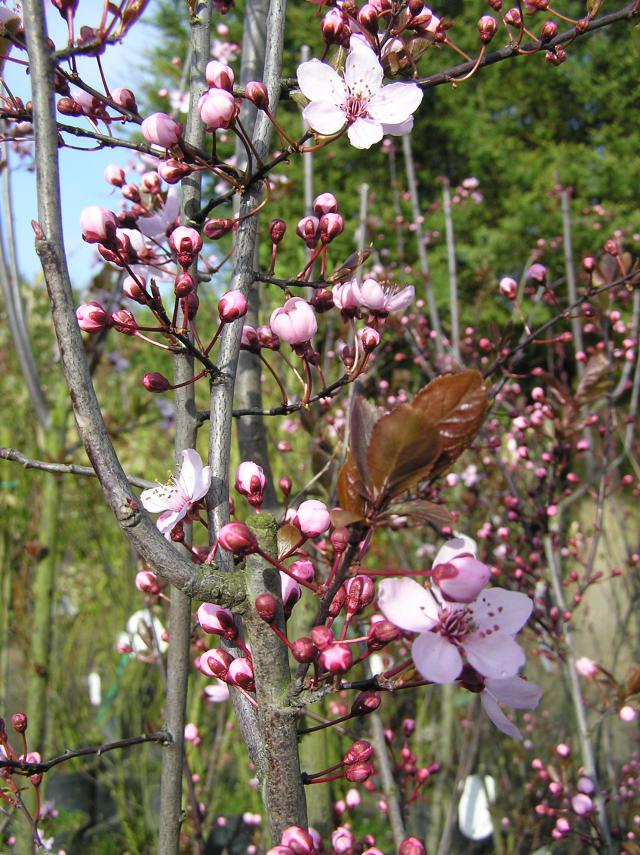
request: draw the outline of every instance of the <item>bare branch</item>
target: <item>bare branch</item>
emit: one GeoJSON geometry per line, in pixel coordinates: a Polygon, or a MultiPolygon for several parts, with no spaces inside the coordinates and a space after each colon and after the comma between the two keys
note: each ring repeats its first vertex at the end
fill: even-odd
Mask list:
{"type": "MultiPolygon", "coordinates": [[[[32,469],[44,471],[57,474],[70,474],[89,477],[97,477],[96,473],[91,467],[87,467],[76,464],[55,463],[37,460],[29,457],[23,453],[16,449],[8,448],[0,448],[0,459],[18,462],[26,469],[32,469]]],[[[130,484],[144,489],[156,486],[153,482],[133,476],[125,476],[130,484]]]]}

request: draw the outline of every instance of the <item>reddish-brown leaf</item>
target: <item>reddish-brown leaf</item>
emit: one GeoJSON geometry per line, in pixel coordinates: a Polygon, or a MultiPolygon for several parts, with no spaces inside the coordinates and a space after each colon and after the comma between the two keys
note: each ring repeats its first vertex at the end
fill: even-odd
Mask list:
{"type": "Polygon", "coordinates": [[[380,419],[383,413],[373,404],[357,395],[353,402],[350,415],[350,426],[349,430],[350,442],[350,451],[353,456],[359,470],[362,479],[366,484],[369,480],[369,475],[367,457],[368,449],[375,423],[380,419]]]}
{"type": "Polygon", "coordinates": [[[481,374],[474,370],[466,370],[461,372],[440,377],[431,382],[418,393],[411,404],[411,408],[423,415],[429,424],[436,428],[440,438],[441,454],[434,466],[431,475],[432,480],[445,471],[474,440],[483,424],[488,404],[486,388],[481,374]]]}
{"type": "Polygon", "coordinates": [[[366,501],[364,497],[366,493],[358,467],[351,452],[350,451],[338,477],[337,491],[338,501],[341,509],[347,512],[353,513],[361,517],[365,516],[366,501]]]}
{"type": "Polygon", "coordinates": [[[334,528],[339,528],[346,527],[355,523],[363,522],[363,517],[359,514],[349,511],[345,511],[341,509],[333,509],[330,513],[331,522],[334,528]]]}
{"type": "Polygon", "coordinates": [[[377,421],[373,429],[367,457],[371,484],[378,496],[384,494],[390,497],[398,495],[426,478],[440,454],[441,446],[438,430],[430,424],[425,415],[406,404],[402,404],[377,421]]]}
{"type": "Polygon", "coordinates": [[[411,521],[418,524],[430,523],[439,528],[450,527],[454,527],[454,519],[451,513],[444,505],[440,505],[424,500],[413,500],[411,501],[394,504],[388,508],[388,513],[407,517],[411,521]]]}

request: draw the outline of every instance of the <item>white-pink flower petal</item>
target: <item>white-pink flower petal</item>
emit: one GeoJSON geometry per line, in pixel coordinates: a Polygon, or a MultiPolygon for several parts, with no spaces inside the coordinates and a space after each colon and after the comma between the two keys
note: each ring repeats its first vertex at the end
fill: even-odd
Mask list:
{"type": "Polygon", "coordinates": [[[374,95],[368,106],[369,115],[381,123],[398,124],[404,122],[419,106],[423,97],[423,91],[414,83],[403,83],[397,82],[386,85],[374,95]]]}
{"type": "Polygon", "coordinates": [[[524,625],[530,616],[533,606],[532,600],[524,594],[499,588],[491,588],[482,592],[470,607],[472,611],[475,625],[479,633],[488,636],[497,633],[516,634],[524,625]]]}
{"type": "Polygon", "coordinates": [[[316,59],[313,59],[298,66],[297,73],[298,84],[303,95],[311,101],[329,101],[335,104],[342,103],[346,97],[346,90],[345,85],[341,77],[331,66],[316,59]]]}
{"type": "Polygon", "coordinates": [[[450,683],[456,680],[462,669],[463,663],[460,654],[455,646],[444,637],[432,632],[427,632],[420,635],[414,642],[412,648],[412,658],[417,668],[424,678],[438,684],[450,683]]]}
{"type": "Polygon", "coordinates": [[[386,579],[380,584],[378,592],[378,605],[380,610],[389,621],[405,631],[426,633],[437,623],[439,613],[436,601],[428,591],[412,579],[403,578],[386,579]]]}
{"type": "Polygon", "coordinates": [[[373,145],[381,140],[383,136],[382,124],[369,118],[361,117],[355,120],[349,127],[347,133],[349,139],[352,145],[357,148],[363,150],[368,149],[373,145]]]}
{"type": "Polygon", "coordinates": [[[455,535],[457,536],[447,541],[439,550],[433,562],[433,568],[439,564],[447,563],[460,554],[470,554],[476,557],[477,545],[473,539],[465,535],[455,535]]]}
{"type": "Polygon", "coordinates": [[[485,684],[485,690],[491,694],[499,703],[508,705],[516,709],[533,709],[537,707],[542,693],[540,687],[518,676],[514,676],[506,679],[486,679],[485,684]]]}
{"type": "Polygon", "coordinates": [[[500,731],[513,738],[521,740],[522,736],[519,730],[516,726],[506,715],[501,709],[493,695],[489,693],[485,689],[481,694],[481,703],[485,712],[494,724],[500,731]]]}
{"type": "Polygon", "coordinates": [[[480,674],[490,678],[506,678],[514,676],[525,665],[525,654],[511,635],[496,634],[483,638],[479,633],[475,633],[464,640],[464,651],[469,662],[480,674]]]}
{"type": "Polygon", "coordinates": [[[346,116],[343,110],[338,106],[330,101],[324,100],[316,100],[308,104],[303,111],[303,118],[307,125],[319,134],[326,136],[330,136],[340,131],[344,126],[346,122],[346,116]]]}

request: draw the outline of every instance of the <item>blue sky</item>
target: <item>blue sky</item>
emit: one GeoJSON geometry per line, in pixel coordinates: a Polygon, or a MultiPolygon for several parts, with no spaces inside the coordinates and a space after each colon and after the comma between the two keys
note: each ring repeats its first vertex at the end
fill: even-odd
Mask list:
{"type": "MultiPolygon", "coordinates": [[[[83,242],[79,230],[80,210],[89,205],[99,205],[118,211],[122,196],[103,180],[104,169],[110,162],[125,166],[132,156],[124,150],[107,150],[84,153],[63,148],[60,157],[64,231],[66,248],[74,287],[79,288],[88,282],[92,274],[93,249],[83,242]]],[[[15,156],[11,157],[13,190],[19,265],[21,271],[28,280],[33,280],[41,269],[33,247],[33,234],[30,221],[37,218],[35,175],[26,171],[15,156]]],[[[152,36],[152,30],[143,24],[137,23],[122,44],[109,47],[101,59],[110,88],[126,86],[136,91],[136,85],[143,77],[144,45],[152,36]]],[[[103,4],[97,0],[84,0],[79,4],[76,21],[78,25],[98,26],[103,4]]],[[[6,69],[6,79],[14,94],[29,98],[28,82],[23,67],[9,62],[6,69]]],[[[59,49],[66,43],[66,25],[57,10],[50,8],[48,16],[50,35],[59,49]]],[[[97,89],[101,88],[95,59],[79,59],[78,70],[83,79],[97,89]]],[[[90,141],[71,139],[72,144],[90,145],[90,141]]],[[[19,51],[16,56],[23,59],[19,51]]]]}

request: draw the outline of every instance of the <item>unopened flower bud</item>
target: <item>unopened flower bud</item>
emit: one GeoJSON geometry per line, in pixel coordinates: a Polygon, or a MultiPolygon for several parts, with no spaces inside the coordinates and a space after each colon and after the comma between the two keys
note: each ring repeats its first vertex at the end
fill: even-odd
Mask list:
{"type": "Polygon", "coordinates": [[[76,316],[78,324],[81,330],[92,333],[99,332],[110,326],[111,321],[109,315],[101,304],[95,301],[91,301],[78,307],[76,311],[76,316]]]}
{"type": "Polygon", "coordinates": [[[137,572],[135,579],[135,584],[137,589],[144,593],[156,596],[161,592],[161,586],[157,577],[156,574],[148,570],[137,572]]]}
{"type": "Polygon", "coordinates": [[[256,333],[260,347],[275,351],[279,350],[280,346],[280,342],[279,338],[271,329],[269,325],[262,325],[256,329],[256,333]]]}
{"type": "Polygon", "coordinates": [[[238,115],[238,106],[232,94],[224,89],[210,88],[200,99],[198,105],[199,114],[208,131],[213,131],[230,128],[238,115]]]}
{"type": "Polygon", "coordinates": [[[374,750],[371,744],[365,740],[358,740],[348,749],[343,758],[343,763],[346,765],[351,765],[368,761],[374,755],[374,750]]]}
{"type": "Polygon", "coordinates": [[[346,595],[346,608],[347,614],[352,615],[357,614],[364,610],[373,600],[375,596],[375,587],[371,577],[360,574],[346,581],[345,585],[346,595]]]}
{"type": "Polygon", "coordinates": [[[322,20],[321,27],[323,38],[326,44],[336,44],[342,47],[348,48],[350,39],[352,33],[347,16],[341,10],[334,8],[329,11],[322,20]]]}
{"type": "Polygon", "coordinates": [[[539,263],[535,263],[529,267],[527,273],[527,277],[532,280],[539,282],[541,284],[546,284],[547,274],[547,268],[543,265],[539,263]]]}
{"type": "Polygon", "coordinates": [[[423,843],[415,837],[407,837],[402,841],[398,850],[398,855],[426,855],[426,849],[423,843]]]}
{"type": "Polygon", "coordinates": [[[245,97],[256,106],[257,110],[268,110],[269,104],[269,99],[267,87],[263,82],[257,81],[249,81],[245,87],[245,97]]]}
{"type": "Polygon", "coordinates": [[[212,60],[206,65],[205,75],[207,83],[211,88],[223,89],[232,94],[233,88],[235,81],[235,75],[231,67],[217,60],[212,60]]]}
{"type": "Polygon", "coordinates": [[[289,496],[291,492],[292,486],[291,479],[284,475],[279,481],[279,485],[280,489],[285,497],[285,498],[289,496]]]}
{"type": "Polygon", "coordinates": [[[137,113],[138,111],[136,99],[134,94],[129,88],[119,87],[111,91],[111,98],[114,103],[126,110],[133,113],[137,113]]]}
{"type": "Polygon", "coordinates": [[[489,15],[484,15],[477,21],[477,28],[479,32],[481,42],[485,45],[491,41],[497,30],[497,24],[495,19],[489,15]]]}
{"type": "Polygon", "coordinates": [[[505,297],[510,300],[515,300],[517,295],[518,288],[518,284],[512,277],[503,277],[499,283],[499,292],[505,297]]]}
{"type": "Polygon", "coordinates": [[[332,292],[328,289],[321,288],[316,290],[315,291],[311,300],[311,304],[317,313],[322,313],[331,310],[334,306],[334,300],[332,292]]]}
{"type": "Polygon", "coordinates": [[[309,831],[299,826],[289,826],[283,831],[281,839],[281,845],[289,847],[295,855],[312,855],[316,851],[312,837],[309,831]]]}
{"type": "Polygon", "coordinates": [[[236,639],[238,632],[232,611],[215,604],[207,603],[202,603],[197,612],[199,624],[206,633],[219,635],[228,640],[236,639]]]}
{"type": "Polygon", "coordinates": [[[237,521],[226,524],[221,528],[218,537],[218,543],[227,551],[240,555],[244,555],[255,553],[259,547],[256,538],[244,523],[237,521]]]}
{"type": "Polygon", "coordinates": [[[339,208],[338,202],[335,196],[332,193],[326,192],[319,195],[314,199],[312,208],[315,216],[319,218],[326,214],[338,212],[339,208]]]}
{"type": "Polygon", "coordinates": [[[171,385],[168,379],[160,373],[156,372],[144,374],[143,380],[143,384],[148,391],[155,393],[163,393],[171,389],[171,385]]]}
{"type": "Polygon", "coordinates": [[[313,661],[319,651],[310,637],[303,637],[293,642],[292,651],[291,651],[294,658],[301,663],[307,663],[313,661]]]}
{"type": "Polygon", "coordinates": [[[193,168],[190,165],[171,158],[158,164],[157,170],[159,175],[167,184],[174,185],[191,173],[193,168]]]}
{"type": "Polygon", "coordinates": [[[212,240],[218,240],[230,232],[234,225],[234,220],[230,218],[214,218],[206,221],[203,229],[206,236],[212,240]]]}
{"type": "Polygon", "coordinates": [[[357,695],[353,702],[351,709],[351,714],[357,716],[366,715],[378,709],[381,703],[381,699],[379,693],[371,691],[363,691],[357,695]]]}
{"type": "Polygon", "coordinates": [[[141,131],[144,137],[148,142],[165,148],[169,148],[177,143],[180,139],[182,134],[183,126],[164,113],[159,112],[151,115],[144,120],[141,125],[141,131]]]}
{"type": "Polygon", "coordinates": [[[328,510],[326,506],[323,502],[316,500],[306,500],[308,501],[302,502],[293,518],[292,523],[308,538],[312,538],[322,534],[330,528],[331,522],[328,510]]]}
{"type": "Polygon", "coordinates": [[[146,192],[152,195],[156,195],[161,191],[162,183],[160,175],[156,172],[146,172],[141,179],[141,184],[145,192],[146,192]]]}
{"type": "Polygon", "coordinates": [[[252,664],[248,658],[235,658],[229,667],[227,674],[227,680],[231,683],[236,685],[248,691],[253,691],[255,688],[254,673],[252,664]]]}
{"type": "Polygon", "coordinates": [[[79,105],[73,97],[63,97],[58,100],[56,107],[60,114],[67,116],[77,117],[83,115],[83,110],[80,104],[79,105]]]}
{"type": "Polygon", "coordinates": [[[307,246],[311,248],[315,246],[318,238],[319,222],[319,218],[312,216],[306,216],[299,221],[296,228],[296,234],[301,237],[307,246]]]}
{"type": "Polygon", "coordinates": [[[366,327],[358,334],[363,350],[367,353],[371,353],[379,346],[381,339],[380,333],[372,327],[366,327]]]}
{"type": "Polygon", "coordinates": [[[262,504],[267,481],[263,469],[258,465],[251,461],[246,461],[239,464],[236,474],[235,487],[238,492],[247,497],[250,504],[255,508],[259,508],[262,504]]]}
{"type": "Polygon", "coordinates": [[[240,349],[255,353],[260,353],[260,346],[257,335],[256,330],[246,323],[242,329],[240,349]]]}
{"type": "Polygon", "coordinates": [[[262,620],[271,625],[275,621],[277,614],[277,607],[278,605],[276,597],[272,594],[267,592],[263,592],[256,598],[255,605],[256,611],[262,620]]]}
{"type": "Polygon", "coordinates": [[[342,216],[338,213],[330,213],[324,215],[320,218],[318,227],[321,241],[326,245],[342,233],[344,229],[344,221],[342,216]]]}
{"type": "Polygon", "coordinates": [[[110,164],[105,168],[104,175],[105,181],[113,186],[122,187],[125,182],[125,172],[121,167],[114,164],[110,164]]]}
{"type": "Polygon", "coordinates": [[[247,299],[241,291],[235,289],[225,293],[218,302],[218,311],[221,322],[226,323],[230,323],[246,315],[248,308],[248,303],[247,299]]]}
{"type": "Polygon", "coordinates": [[[359,10],[357,18],[359,24],[362,29],[374,35],[378,33],[378,14],[374,6],[368,3],[367,3],[359,10]]]}
{"type": "Polygon", "coordinates": [[[138,324],[135,318],[131,312],[125,309],[120,309],[113,313],[111,317],[111,324],[117,331],[125,335],[135,335],[138,329],[138,324]]]}
{"type": "Polygon", "coordinates": [[[520,11],[517,7],[513,7],[508,10],[504,17],[505,23],[518,28],[522,26],[522,16],[520,11]]]}
{"type": "Polygon", "coordinates": [[[401,633],[399,629],[388,620],[384,619],[372,624],[368,634],[367,644],[372,649],[377,649],[398,638],[401,633]]]}
{"type": "Polygon", "coordinates": [[[269,225],[269,231],[271,239],[274,244],[279,244],[282,240],[286,232],[287,226],[285,221],[281,219],[273,219],[269,225]]]}
{"type": "Polygon", "coordinates": [[[193,320],[198,312],[199,306],[200,301],[195,290],[188,294],[187,301],[187,312],[189,320],[193,320]]]}
{"type": "Polygon", "coordinates": [[[321,651],[319,658],[320,667],[332,674],[342,674],[349,670],[353,662],[353,655],[349,646],[341,643],[334,643],[321,651]]]}
{"type": "Polygon", "coordinates": [[[116,236],[116,231],[119,225],[116,215],[112,212],[98,206],[90,206],[83,209],[80,218],[80,223],[83,239],[88,243],[101,243],[107,245],[113,244],[116,236]]]}
{"type": "Polygon", "coordinates": [[[17,712],[12,715],[11,719],[11,723],[14,730],[18,733],[22,734],[26,732],[28,726],[28,722],[27,715],[23,712],[17,712]]]}
{"type": "Polygon", "coordinates": [[[369,763],[356,763],[346,768],[344,774],[345,780],[355,783],[362,783],[372,776],[374,773],[374,767],[369,763]]]}
{"type": "Polygon", "coordinates": [[[174,284],[174,292],[177,297],[182,298],[186,297],[195,290],[196,285],[192,275],[185,271],[176,277],[174,284]]]}
{"type": "Polygon", "coordinates": [[[616,258],[619,254],[619,249],[617,244],[615,240],[610,239],[605,242],[603,249],[606,253],[616,258]]]}
{"type": "Polygon", "coordinates": [[[202,236],[193,228],[183,226],[179,226],[171,232],[168,242],[171,248],[177,255],[178,261],[183,268],[191,266],[199,252],[201,251],[203,244],[202,236]]]}
{"type": "Polygon", "coordinates": [[[558,35],[558,24],[554,21],[550,20],[545,22],[541,29],[540,36],[540,40],[542,44],[546,44],[558,35]]]}
{"type": "Polygon", "coordinates": [[[322,651],[334,643],[334,635],[330,628],[322,625],[312,627],[311,636],[313,642],[318,649],[322,651]]]}
{"type": "Polygon", "coordinates": [[[214,648],[202,654],[200,658],[199,669],[208,676],[214,676],[226,682],[229,667],[233,661],[233,657],[226,651],[220,648],[214,648]]]}

